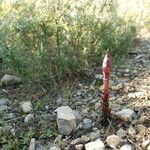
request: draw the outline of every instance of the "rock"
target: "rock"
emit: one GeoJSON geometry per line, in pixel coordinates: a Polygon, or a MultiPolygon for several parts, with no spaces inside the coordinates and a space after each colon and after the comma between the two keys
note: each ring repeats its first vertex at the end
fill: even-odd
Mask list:
{"type": "Polygon", "coordinates": [[[98,111],[101,107],[101,103],[100,102],[96,102],[98,103],[95,103],[95,111],[98,111]]]}
{"type": "Polygon", "coordinates": [[[81,138],[77,138],[77,139],[71,141],[70,145],[74,145],[83,144],[84,142],[85,141],[81,138]]]}
{"type": "Polygon", "coordinates": [[[138,122],[142,124],[150,119],[148,118],[150,117],[144,116],[142,115],[139,119],[138,122]]]}
{"type": "Polygon", "coordinates": [[[121,138],[126,136],[126,131],[122,128],[120,128],[117,132],[116,134],[120,137],[121,137],[121,138]]]}
{"type": "Polygon", "coordinates": [[[93,142],[90,142],[86,144],[85,145],[85,150],[104,150],[105,147],[103,142],[99,139],[93,142]]]}
{"type": "Polygon", "coordinates": [[[73,111],[73,112],[75,116],[77,124],[78,123],[82,120],[82,118],[79,112],[77,111],[73,111]]]}
{"type": "Polygon", "coordinates": [[[61,150],[61,149],[55,146],[53,147],[51,147],[50,150],[61,150]]]}
{"type": "Polygon", "coordinates": [[[27,150],[36,150],[36,143],[35,138],[32,138],[30,142],[29,149],[27,150]]]}
{"type": "Polygon", "coordinates": [[[79,145],[75,145],[75,149],[78,150],[83,150],[84,145],[82,144],[77,144],[79,145]]]}
{"type": "Polygon", "coordinates": [[[89,142],[91,140],[89,136],[87,135],[82,135],[81,138],[85,143],[89,142]]]}
{"type": "Polygon", "coordinates": [[[127,131],[127,133],[131,136],[135,136],[136,135],[136,131],[135,130],[131,125],[127,131]]]}
{"type": "Polygon", "coordinates": [[[21,82],[21,79],[15,76],[6,74],[6,76],[5,74],[1,80],[1,84],[7,86],[18,84],[22,83],[21,82]]]}
{"type": "Polygon", "coordinates": [[[7,98],[1,98],[0,101],[0,106],[4,105],[2,106],[6,105],[4,106],[9,106],[10,102],[7,98]]]}
{"type": "Polygon", "coordinates": [[[111,87],[113,91],[114,90],[121,90],[123,87],[123,83],[119,83],[116,85],[111,87]]]}
{"type": "Polygon", "coordinates": [[[57,113],[57,118],[58,132],[63,135],[68,135],[76,129],[76,119],[72,109],[68,106],[64,106],[60,107],[55,110],[57,113]]]}
{"type": "Polygon", "coordinates": [[[32,105],[33,104],[29,101],[25,102],[23,102],[22,101],[21,106],[23,110],[23,112],[27,113],[33,110],[32,105]]]}
{"type": "Polygon", "coordinates": [[[87,118],[84,118],[82,122],[83,128],[84,129],[90,129],[93,125],[92,124],[92,120],[87,118]]]}
{"type": "Polygon", "coordinates": [[[83,109],[81,113],[82,117],[84,117],[88,116],[89,112],[90,111],[88,107],[84,109],[83,109]]]}
{"type": "Polygon", "coordinates": [[[135,114],[133,110],[129,109],[122,109],[122,110],[115,113],[116,117],[117,117],[125,121],[131,121],[135,118],[135,114]]]}
{"type": "Polygon", "coordinates": [[[0,107],[0,113],[2,111],[6,111],[10,109],[10,107],[3,105],[1,106],[0,107]]]}
{"type": "Polygon", "coordinates": [[[101,74],[95,74],[94,76],[96,80],[102,80],[103,79],[103,75],[101,74]]]}
{"type": "Polygon", "coordinates": [[[33,114],[29,114],[25,117],[24,122],[26,123],[31,122],[29,121],[33,120],[34,116],[33,114]]]}
{"type": "Polygon", "coordinates": [[[149,144],[150,146],[150,140],[147,140],[142,143],[142,146],[145,150],[147,148],[148,149],[149,144]]]}
{"type": "Polygon", "coordinates": [[[142,134],[146,132],[146,127],[144,125],[140,124],[138,124],[137,127],[137,132],[140,134],[142,134]]]}
{"type": "Polygon", "coordinates": [[[107,144],[111,147],[114,148],[118,146],[121,141],[121,138],[119,136],[115,135],[111,135],[107,137],[106,140],[107,144]]]}
{"type": "Polygon", "coordinates": [[[134,147],[133,146],[129,144],[126,144],[122,146],[121,145],[120,150],[134,150],[134,147]]]}
{"type": "Polygon", "coordinates": [[[136,95],[133,93],[129,93],[128,96],[130,98],[136,98],[136,95]]]}
{"type": "Polygon", "coordinates": [[[16,115],[13,113],[8,113],[10,114],[6,114],[6,115],[3,119],[7,120],[16,118],[16,115]]]}
{"type": "Polygon", "coordinates": [[[98,130],[94,132],[91,132],[89,135],[89,136],[92,141],[93,141],[100,138],[100,131],[98,130]]]}

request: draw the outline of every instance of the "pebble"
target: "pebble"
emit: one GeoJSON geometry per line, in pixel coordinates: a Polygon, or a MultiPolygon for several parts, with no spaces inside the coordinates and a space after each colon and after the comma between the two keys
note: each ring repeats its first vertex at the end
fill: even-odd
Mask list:
{"type": "Polygon", "coordinates": [[[150,144],[150,140],[147,140],[142,143],[142,146],[145,150],[150,144]]]}
{"type": "Polygon", "coordinates": [[[25,117],[24,122],[26,123],[31,122],[29,121],[33,120],[34,116],[33,114],[29,114],[25,117]]]}
{"type": "Polygon", "coordinates": [[[111,147],[113,148],[118,146],[121,141],[121,138],[119,136],[115,135],[111,135],[107,137],[106,140],[107,144],[111,147]]]}
{"type": "Polygon", "coordinates": [[[6,115],[3,119],[7,120],[16,118],[16,115],[13,113],[8,113],[10,114],[6,114],[6,115]]]}
{"type": "Polygon", "coordinates": [[[104,150],[105,146],[103,142],[99,139],[95,140],[97,141],[90,142],[86,144],[85,145],[85,150],[104,150]]]}
{"type": "Polygon", "coordinates": [[[77,144],[79,145],[75,145],[75,149],[78,150],[82,150],[84,146],[83,144],[77,144]]]}
{"type": "Polygon", "coordinates": [[[92,120],[87,118],[84,118],[82,122],[83,128],[84,129],[90,129],[93,125],[92,124],[92,120]]]}
{"type": "Polygon", "coordinates": [[[57,122],[58,130],[59,134],[64,135],[68,135],[76,129],[76,118],[74,114],[72,109],[68,106],[62,106],[58,108],[54,111],[57,112],[57,122]]]}
{"type": "Polygon", "coordinates": [[[25,102],[22,102],[21,105],[22,108],[24,113],[27,113],[33,110],[32,105],[33,104],[29,101],[25,102]]]}
{"type": "Polygon", "coordinates": [[[93,141],[100,138],[100,131],[98,130],[94,132],[91,132],[89,135],[89,136],[92,141],[93,141]]]}
{"type": "Polygon", "coordinates": [[[30,142],[30,144],[28,150],[36,150],[36,142],[35,138],[32,138],[30,142]]]}
{"type": "Polygon", "coordinates": [[[10,102],[7,98],[1,98],[0,101],[0,106],[9,106],[10,102]]]}
{"type": "Polygon", "coordinates": [[[5,74],[1,80],[1,84],[7,86],[13,85],[21,83],[21,79],[15,76],[6,74],[6,76],[5,74]]]}
{"type": "Polygon", "coordinates": [[[135,119],[135,114],[133,110],[129,109],[123,109],[115,113],[116,116],[121,119],[125,121],[133,121],[134,117],[135,119]]]}
{"type": "Polygon", "coordinates": [[[122,146],[121,145],[120,150],[134,150],[134,147],[133,146],[129,144],[126,144],[122,146]]]}
{"type": "Polygon", "coordinates": [[[127,133],[131,136],[135,136],[136,134],[136,133],[135,129],[131,126],[130,126],[127,131],[127,133]]]}
{"type": "Polygon", "coordinates": [[[117,132],[116,134],[120,137],[121,137],[121,138],[126,136],[126,131],[122,128],[120,128],[117,132]]]}

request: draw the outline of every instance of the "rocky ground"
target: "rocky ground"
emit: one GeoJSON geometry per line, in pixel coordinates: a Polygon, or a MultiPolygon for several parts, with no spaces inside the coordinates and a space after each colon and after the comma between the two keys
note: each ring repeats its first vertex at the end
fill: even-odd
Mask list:
{"type": "Polygon", "coordinates": [[[63,149],[70,150],[112,150],[110,149],[119,150],[150,150],[150,72],[150,34],[147,33],[136,39],[136,44],[133,51],[129,53],[128,57],[125,59],[124,64],[119,67],[113,68],[111,75],[110,88],[110,106],[112,109],[112,116],[107,125],[102,123],[102,115],[100,102],[100,98],[102,95],[103,86],[102,85],[102,75],[100,73],[93,73],[93,79],[86,83],[80,83],[76,81],[74,83],[71,87],[63,89],[58,96],[50,96],[49,92],[42,86],[38,85],[29,84],[25,86],[21,81],[21,79],[14,76],[6,75],[1,79],[2,85],[0,91],[0,145],[0,149],[5,150],[13,149],[18,150],[22,149],[37,150],[59,150],[63,149]],[[31,92],[31,87],[35,90],[31,92]]]}

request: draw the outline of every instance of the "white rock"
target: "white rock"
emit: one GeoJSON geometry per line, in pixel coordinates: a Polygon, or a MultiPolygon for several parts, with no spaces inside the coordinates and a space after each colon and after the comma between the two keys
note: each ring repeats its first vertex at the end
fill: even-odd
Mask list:
{"type": "Polygon", "coordinates": [[[5,105],[6,106],[7,104],[7,107],[10,103],[10,101],[6,98],[1,98],[0,101],[0,106],[5,105]]]}
{"type": "Polygon", "coordinates": [[[129,93],[128,96],[130,98],[136,98],[136,95],[133,93],[129,93]]]}
{"type": "Polygon", "coordinates": [[[107,144],[111,147],[113,148],[118,146],[121,141],[121,138],[119,136],[115,135],[111,135],[107,137],[106,140],[107,144]]]}
{"type": "Polygon", "coordinates": [[[51,147],[50,150],[62,150],[60,148],[53,146],[55,147],[51,147]]]}
{"type": "Polygon", "coordinates": [[[25,102],[23,102],[22,101],[21,106],[23,110],[23,112],[27,113],[33,110],[32,105],[33,104],[29,101],[25,102]]]}
{"type": "Polygon", "coordinates": [[[101,103],[100,102],[96,102],[95,105],[95,111],[98,111],[101,107],[101,103]]]}
{"type": "Polygon", "coordinates": [[[122,110],[115,113],[116,116],[121,119],[125,121],[132,121],[135,116],[135,114],[133,110],[129,109],[122,109],[122,110]]]}
{"type": "Polygon", "coordinates": [[[121,137],[121,138],[126,136],[126,131],[124,129],[120,128],[117,132],[116,134],[120,137],[121,137]]]}
{"type": "Polygon", "coordinates": [[[136,133],[135,129],[131,126],[130,126],[127,131],[129,135],[134,136],[136,135],[136,133]]]}
{"type": "Polygon", "coordinates": [[[76,119],[72,109],[68,106],[63,106],[61,107],[60,107],[55,110],[57,113],[57,120],[58,132],[63,135],[68,135],[73,131],[76,129],[76,119]]]}
{"type": "Polygon", "coordinates": [[[105,147],[103,142],[99,139],[93,142],[90,142],[86,144],[85,145],[85,150],[104,150],[105,147]]]}
{"type": "Polygon", "coordinates": [[[29,114],[25,117],[24,122],[26,123],[31,121],[32,120],[33,120],[34,115],[33,114],[29,114]]]}
{"type": "Polygon", "coordinates": [[[142,143],[142,147],[145,149],[149,144],[150,146],[150,140],[147,140],[142,143]]]}
{"type": "Polygon", "coordinates": [[[21,79],[15,76],[10,75],[6,74],[6,76],[5,74],[1,80],[1,84],[3,85],[7,85],[5,86],[9,85],[12,85],[21,83],[21,79]]]}
{"type": "Polygon", "coordinates": [[[94,77],[99,80],[102,80],[103,79],[103,75],[101,74],[95,74],[94,77]]]}
{"type": "Polygon", "coordinates": [[[35,138],[32,138],[30,142],[29,149],[27,150],[35,150],[36,148],[36,143],[35,138]]]}
{"type": "Polygon", "coordinates": [[[121,146],[120,150],[134,150],[133,146],[129,144],[124,144],[126,145],[121,146]]]}

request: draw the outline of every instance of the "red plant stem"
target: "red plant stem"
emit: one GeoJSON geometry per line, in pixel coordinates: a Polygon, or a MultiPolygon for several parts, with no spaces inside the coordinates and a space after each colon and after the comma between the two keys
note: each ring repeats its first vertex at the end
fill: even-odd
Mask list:
{"type": "Polygon", "coordinates": [[[111,68],[112,63],[111,56],[109,51],[107,51],[104,58],[102,68],[103,79],[104,91],[104,96],[102,98],[103,102],[102,103],[102,108],[103,114],[105,117],[106,118],[110,117],[111,108],[110,110],[109,105],[109,80],[111,68]]]}

